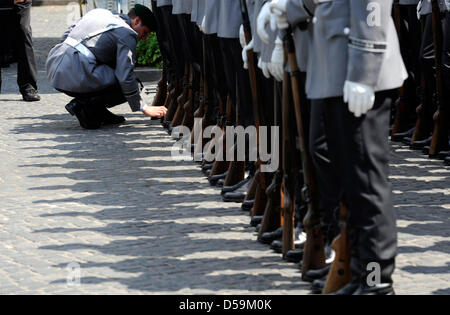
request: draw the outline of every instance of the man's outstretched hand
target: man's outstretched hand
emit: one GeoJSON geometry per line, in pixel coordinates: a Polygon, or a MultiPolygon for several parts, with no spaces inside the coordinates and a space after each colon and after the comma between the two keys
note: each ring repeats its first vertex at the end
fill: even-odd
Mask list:
{"type": "Polygon", "coordinates": [[[167,112],[167,108],[164,106],[147,106],[145,110],[143,112],[145,116],[151,117],[160,118],[165,116],[167,112]]]}

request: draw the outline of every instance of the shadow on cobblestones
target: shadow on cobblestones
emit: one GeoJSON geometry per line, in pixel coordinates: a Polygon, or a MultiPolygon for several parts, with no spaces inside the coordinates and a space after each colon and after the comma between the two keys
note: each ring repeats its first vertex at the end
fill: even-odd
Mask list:
{"type": "MultiPolygon", "coordinates": [[[[18,124],[11,132],[15,134],[28,134],[30,139],[21,139],[26,145],[23,150],[34,150],[29,163],[19,166],[35,172],[29,175],[31,183],[43,183],[27,188],[37,197],[41,191],[45,198],[34,198],[33,204],[50,209],[40,217],[56,221],[60,225],[33,230],[35,235],[45,235],[54,240],[53,244],[38,247],[43,251],[69,253],[91,253],[92,259],[80,258],[79,263],[85,275],[82,279],[82,284],[93,284],[118,282],[132,289],[154,292],[177,292],[185,290],[201,290],[213,293],[222,291],[270,289],[285,290],[305,290],[310,286],[300,282],[300,275],[293,266],[282,262],[280,256],[272,253],[264,246],[256,243],[253,229],[248,226],[249,219],[243,215],[238,204],[221,203],[220,190],[211,188],[198,167],[191,162],[178,162],[171,159],[170,149],[174,142],[157,124],[131,119],[121,127],[89,131],[74,128],[66,119],[68,115],[45,115],[38,117],[25,117],[13,118],[20,121],[31,119],[34,124],[18,124]],[[123,277],[112,276],[107,278],[94,275],[99,268],[113,270],[112,274],[123,273],[123,277]],[[74,217],[95,222],[94,226],[73,225],[74,217]],[[152,138],[141,139],[142,129],[152,133],[152,138]],[[72,222],[69,227],[64,224],[67,218],[72,222]],[[45,141],[46,145],[35,147],[41,141],[45,141]],[[95,234],[98,238],[90,238],[86,236],[95,234]],[[74,211],[60,211],[71,207],[74,211]]],[[[63,269],[72,261],[68,260],[52,267],[63,269]]],[[[63,278],[51,284],[64,284],[67,280],[63,278]]]]}

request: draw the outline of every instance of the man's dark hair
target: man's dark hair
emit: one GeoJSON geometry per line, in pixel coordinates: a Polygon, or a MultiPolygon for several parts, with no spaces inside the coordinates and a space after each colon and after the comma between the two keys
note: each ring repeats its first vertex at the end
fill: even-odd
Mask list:
{"type": "Polygon", "coordinates": [[[137,17],[136,10],[133,8],[131,8],[128,13],[128,17],[131,19],[133,19],[137,17]]]}
{"type": "Polygon", "coordinates": [[[141,19],[143,25],[147,26],[150,30],[150,31],[155,32],[157,28],[156,20],[151,10],[145,6],[138,4],[137,3],[134,7],[130,9],[128,13],[128,17],[131,19],[138,17],[141,19]]]}

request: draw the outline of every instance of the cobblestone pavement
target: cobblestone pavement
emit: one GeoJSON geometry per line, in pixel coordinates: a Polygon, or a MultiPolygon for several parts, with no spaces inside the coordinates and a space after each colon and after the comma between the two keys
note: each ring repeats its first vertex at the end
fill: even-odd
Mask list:
{"type": "MultiPolygon", "coordinates": [[[[116,108],[114,112],[126,115],[127,122],[120,127],[91,131],[81,130],[75,119],[68,115],[63,107],[69,99],[51,89],[45,81],[43,64],[46,54],[65,28],[65,7],[39,7],[32,10],[33,26],[39,66],[39,80],[42,102],[29,104],[21,102],[15,84],[15,66],[3,71],[4,88],[0,97],[1,108],[0,127],[0,294],[32,293],[38,294],[308,294],[308,285],[300,281],[300,275],[295,265],[283,262],[279,256],[255,241],[255,231],[248,226],[249,217],[241,211],[238,204],[222,203],[218,189],[210,187],[197,166],[191,162],[176,162],[170,159],[170,149],[173,141],[158,124],[130,112],[127,104],[116,108]],[[72,276],[70,266],[81,266],[81,285],[70,286],[66,280],[72,276]]],[[[393,145],[391,166],[399,228],[399,256],[395,275],[396,289],[399,294],[450,294],[450,207],[449,168],[442,167],[442,162],[430,160],[401,146],[393,145]]]]}

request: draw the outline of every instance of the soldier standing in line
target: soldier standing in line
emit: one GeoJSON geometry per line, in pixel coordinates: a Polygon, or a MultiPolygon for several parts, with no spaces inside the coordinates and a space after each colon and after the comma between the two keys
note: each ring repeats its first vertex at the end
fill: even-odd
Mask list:
{"type": "MultiPolygon", "coordinates": [[[[312,107],[319,108],[324,114],[324,123],[332,165],[336,169],[342,193],[342,201],[347,207],[350,214],[349,222],[352,233],[352,241],[353,249],[351,261],[353,280],[336,294],[393,294],[392,277],[395,267],[395,258],[397,250],[397,238],[395,214],[392,203],[392,189],[388,179],[389,164],[388,166],[389,148],[387,134],[389,123],[390,108],[396,96],[396,89],[402,85],[407,75],[400,52],[395,26],[391,17],[392,0],[323,0],[319,1],[305,0],[276,0],[271,3],[273,11],[277,17],[279,27],[284,28],[288,27],[287,16],[292,5],[301,5],[305,10],[305,20],[314,15],[312,39],[308,58],[306,90],[308,98],[312,100],[312,107]],[[368,276],[373,269],[380,274],[380,283],[368,283],[368,276]],[[367,9],[370,1],[375,11],[375,16],[367,9]]],[[[313,120],[312,124],[320,123],[313,120]]]]}

